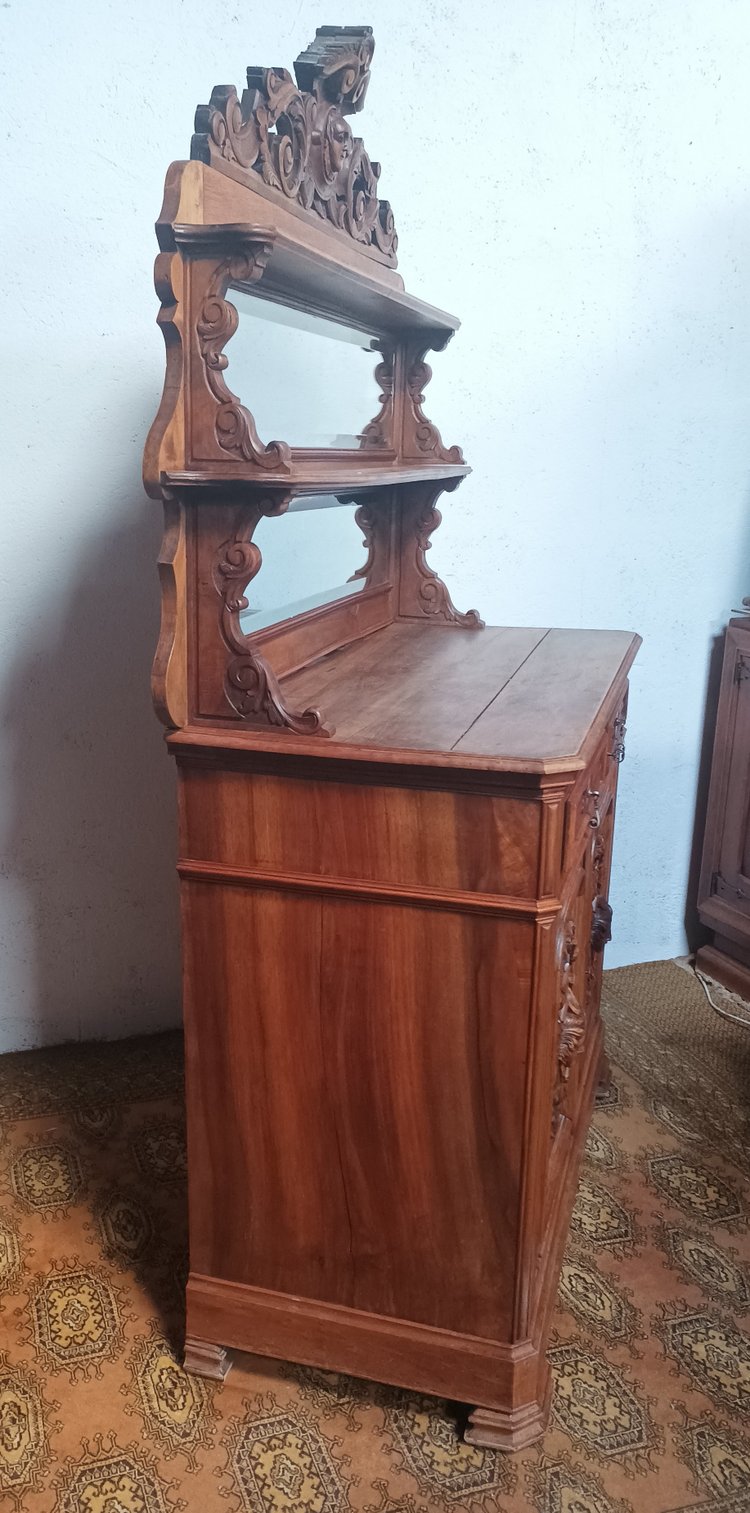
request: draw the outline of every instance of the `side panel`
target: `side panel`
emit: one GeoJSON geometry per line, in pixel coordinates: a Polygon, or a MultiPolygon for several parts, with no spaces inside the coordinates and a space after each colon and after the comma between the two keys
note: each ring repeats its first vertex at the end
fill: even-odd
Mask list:
{"type": "Polygon", "coordinates": [[[191,1272],[499,1340],[511,1338],[518,1232],[533,923],[207,882],[183,882],[189,1125],[191,1272]]]}

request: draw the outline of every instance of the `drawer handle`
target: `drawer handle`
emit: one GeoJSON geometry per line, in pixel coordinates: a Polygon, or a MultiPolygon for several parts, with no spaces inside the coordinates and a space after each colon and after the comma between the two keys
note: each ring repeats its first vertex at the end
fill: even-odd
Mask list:
{"type": "Polygon", "coordinates": [[[593,913],[591,944],[594,951],[601,952],[612,937],[611,931],[612,921],[612,909],[607,899],[599,894],[593,901],[592,915],[593,913]]]}
{"type": "Polygon", "coordinates": [[[592,800],[594,805],[593,809],[593,813],[589,818],[589,827],[597,831],[601,825],[601,815],[599,807],[600,790],[587,789],[585,796],[586,801],[592,800]]]}
{"type": "Polygon", "coordinates": [[[625,747],[624,738],[626,731],[626,723],[624,717],[620,716],[615,719],[613,729],[613,748],[610,754],[611,758],[620,765],[625,758],[625,747]]]}

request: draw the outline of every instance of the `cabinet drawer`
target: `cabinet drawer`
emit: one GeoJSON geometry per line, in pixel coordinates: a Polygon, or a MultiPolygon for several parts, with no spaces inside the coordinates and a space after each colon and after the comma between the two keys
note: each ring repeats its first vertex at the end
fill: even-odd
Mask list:
{"type": "Polygon", "coordinates": [[[566,840],[566,852],[568,866],[580,854],[580,850],[590,833],[600,828],[613,802],[616,792],[619,767],[624,755],[625,720],[627,701],[627,695],[610,722],[589,766],[580,776],[571,793],[568,805],[566,840]]]}

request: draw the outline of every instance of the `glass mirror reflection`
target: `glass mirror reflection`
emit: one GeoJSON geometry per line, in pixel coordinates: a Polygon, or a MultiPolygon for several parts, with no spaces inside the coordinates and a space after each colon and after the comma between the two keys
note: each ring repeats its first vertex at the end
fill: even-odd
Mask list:
{"type": "Polygon", "coordinates": [[[355,505],[342,505],[332,494],[293,500],[284,516],[262,517],[252,537],[262,553],[262,567],[247,589],[248,607],[240,616],[242,633],[250,634],[314,608],[359,593],[365,586],[365,578],[352,578],[352,574],[363,565],[366,557],[363,535],[355,519],[355,505]]]}
{"type": "Polygon", "coordinates": [[[238,310],[239,324],[226,349],[228,368],[225,376],[230,389],[253,414],[262,441],[281,440],[298,449],[363,449],[362,432],[379,408],[374,370],[381,356],[374,348],[375,337],[369,333],[232,288],[227,296],[238,310]]]}

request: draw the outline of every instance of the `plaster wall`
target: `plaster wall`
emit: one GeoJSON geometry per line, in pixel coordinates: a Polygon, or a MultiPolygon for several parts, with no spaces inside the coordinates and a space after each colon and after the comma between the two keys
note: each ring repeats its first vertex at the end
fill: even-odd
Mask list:
{"type": "MultiPolygon", "coordinates": [[[[420,6],[372,0],[340,19],[373,23],[378,50],[362,131],[396,213],[406,287],[461,314],[464,327],[436,365],[428,407],[448,442],[461,441],[475,471],[449,502],[433,554],[460,607],[477,606],[489,622],[634,627],[646,638],[634,675],[615,864],[615,934],[609,965],[683,951],[684,918],[712,638],[750,584],[748,525],[750,365],[750,140],[745,126],[750,24],[744,0],[428,0],[420,6]]],[[[213,8],[198,0],[102,0],[62,7],[50,0],[13,0],[0,9],[5,129],[3,247],[4,436],[0,522],[0,1051],[87,1035],[115,1036],[177,1023],[179,1011],[173,774],[149,705],[148,673],[157,627],[158,511],[140,492],[140,452],[162,388],[163,354],[151,281],[155,220],[167,162],[188,153],[194,108],[216,82],[241,81],[247,62],[288,65],[328,15],[310,0],[213,8]]]]}

